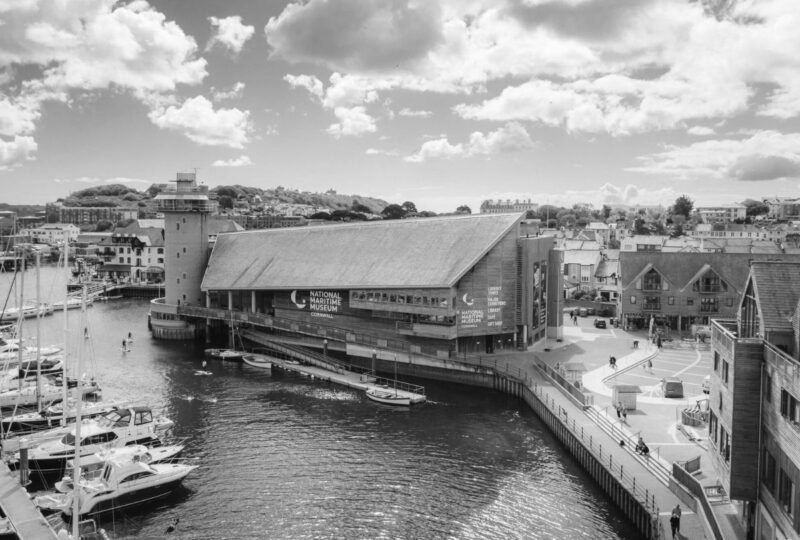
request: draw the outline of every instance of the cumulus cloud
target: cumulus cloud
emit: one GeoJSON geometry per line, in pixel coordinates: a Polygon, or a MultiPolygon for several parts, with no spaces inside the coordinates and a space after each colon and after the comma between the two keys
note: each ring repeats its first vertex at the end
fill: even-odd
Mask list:
{"type": "Polygon", "coordinates": [[[432,112],[428,110],[414,110],[407,108],[402,108],[398,113],[399,116],[410,117],[415,117],[426,118],[431,116],[432,112]]]}
{"type": "Polygon", "coordinates": [[[693,126],[687,130],[687,134],[697,136],[707,136],[715,134],[715,132],[713,128],[702,126],[693,126]]]}
{"type": "Polygon", "coordinates": [[[71,179],[65,179],[57,178],[53,179],[53,182],[61,184],[79,183],[82,184],[122,184],[140,188],[145,185],[149,186],[153,184],[153,180],[125,177],[112,177],[108,178],[90,177],[78,177],[71,179]]]}
{"type": "Polygon", "coordinates": [[[290,74],[284,76],[283,80],[290,84],[294,88],[304,88],[314,97],[321,100],[323,96],[323,84],[316,76],[302,74],[297,76],[290,74]]]}
{"type": "Polygon", "coordinates": [[[680,194],[670,187],[655,189],[651,189],[629,184],[621,186],[607,182],[594,189],[580,190],[566,190],[561,193],[523,192],[492,192],[485,195],[482,199],[521,200],[530,200],[535,203],[569,207],[575,204],[586,204],[587,202],[596,208],[600,208],[604,205],[615,206],[656,205],[662,204],[666,201],[674,201],[680,194]]]}
{"type": "Polygon", "coordinates": [[[227,90],[218,90],[212,87],[211,92],[214,101],[218,102],[226,100],[235,99],[241,98],[246,85],[242,82],[237,82],[234,86],[227,90]]]}
{"type": "Polygon", "coordinates": [[[22,136],[16,135],[9,141],[0,138],[0,170],[7,170],[19,166],[22,162],[34,159],[34,154],[37,149],[37,144],[33,138],[29,136],[22,136]]]}
{"type": "Polygon", "coordinates": [[[276,56],[295,62],[315,62],[340,70],[388,70],[423,59],[427,53],[441,38],[441,13],[437,2],[408,2],[397,0],[338,0],[334,2],[323,0],[311,0],[303,3],[290,3],[279,16],[271,18],[265,28],[267,40],[276,56]]]}
{"type": "Polygon", "coordinates": [[[224,18],[210,17],[208,19],[215,31],[211,37],[206,47],[207,52],[216,45],[224,46],[235,54],[240,53],[244,45],[255,33],[255,27],[243,24],[241,16],[236,15],[224,18]]]}
{"type": "Polygon", "coordinates": [[[492,155],[500,153],[524,151],[532,149],[535,145],[526,129],[520,123],[509,123],[492,132],[485,134],[478,132],[472,133],[467,144],[452,144],[445,138],[441,138],[424,142],[416,153],[404,159],[410,162],[420,162],[434,158],[469,157],[479,155],[492,155]]]}
{"type": "Polygon", "coordinates": [[[226,160],[217,160],[212,163],[212,166],[217,167],[240,167],[252,165],[253,163],[250,158],[246,155],[242,155],[237,158],[233,158],[226,160]]]}
{"type": "Polygon", "coordinates": [[[666,175],[679,179],[727,179],[748,181],[757,180],[768,180],[787,177],[800,177],[800,133],[785,134],[775,131],[760,131],[744,139],[715,139],[698,142],[684,146],[668,146],[665,151],[637,158],[642,164],[627,170],[652,174],[666,175]]]}
{"type": "Polygon", "coordinates": [[[374,118],[367,114],[365,108],[360,105],[355,107],[338,107],[334,108],[334,114],[339,121],[329,126],[328,133],[336,137],[347,136],[356,136],[376,131],[376,127],[374,118]]]}
{"type": "Polygon", "coordinates": [[[199,144],[225,146],[233,148],[241,148],[249,142],[249,136],[251,129],[248,111],[243,111],[236,108],[215,110],[212,103],[202,95],[187,99],[182,104],[155,107],[148,115],[152,122],[160,128],[178,131],[182,133],[191,140],[199,144]]]}

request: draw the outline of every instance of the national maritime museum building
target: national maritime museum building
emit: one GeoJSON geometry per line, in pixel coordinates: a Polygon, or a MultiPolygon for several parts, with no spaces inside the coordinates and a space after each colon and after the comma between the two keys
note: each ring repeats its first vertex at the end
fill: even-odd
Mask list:
{"type": "MultiPolygon", "coordinates": [[[[181,323],[207,339],[228,336],[238,346],[237,335],[258,333],[263,340],[289,341],[312,348],[330,348],[354,357],[368,357],[376,352],[400,359],[418,356],[441,360],[492,355],[502,351],[523,350],[538,340],[561,338],[561,252],[554,249],[554,238],[533,235],[521,214],[481,214],[227,233],[217,236],[196,293],[171,294],[167,283],[167,298],[154,301],[154,312],[173,312],[157,316],[165,323],[181,323]]],[[[154,337],[187,337],[158,331],[159,321],[154,320],[154,337]]],[[[180,268],[176,279],[184,278],[184,285],[192,279],[180,268]]],[[[169,226],[165,252],[171,256],[169,226]]]]}

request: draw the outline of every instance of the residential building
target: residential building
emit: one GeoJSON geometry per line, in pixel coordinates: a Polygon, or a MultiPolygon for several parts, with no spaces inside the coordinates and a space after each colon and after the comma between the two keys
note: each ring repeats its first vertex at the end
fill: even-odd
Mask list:
{"type": "Polygon", "coordinates": [[[589,291],[596,288],[595,277],[595,273],[602,259],[600,249],[593,250],[565,250],[563,253],[563,269],[566,296],[576,289],[585,291],[589,291]]]}
{"type": "Polygon", "coordinates": [[[602,253],[600,262],[597,266],[594,277],[595,287],[601,300],[607,302],[618,302],[620,290],[619,250],[606,250],[602,253]]]}
{"type": "Polygon", "coordinates": [[[734,318],[714,320],[712,324],[713,370],[711,377],[709,437],[711,464],[726,493],[739,507],[739,518],[751,537],[766,540],[800,538],[800,364],[800,262],[754,261],[752,265],[734,318]]]}
{"type": "Polygon", "coordinates": [[[690,332],[693,325],[708,325],[712,318],[730,318],[736,316],[738,303],[744,289],[749,270],[749,262],[756,260],[777,260],[800,261],[800,256],[790,254],[667,252],[630,252],[620,251],[620,270],[621,286],[618,312],[626,328],[645,328],[652,317],[659,324],[667,328],[683,332],[690,332]]]}
{"type": "Polygon", "coordinates": [[[72,242],[76,240],[81,230],[75,225],[67,223],[55,223],[53,224],[45,224],[33,229],[25,229],[19,232],[23,236],[31,237],[31,243],[52,245],[61,244],[65,242],[72,242]]]}
{"type": "Polygon", "coordinates": [[[723,204],[712,206],[696,206],[695,211],[699,216],[703,223],[731,223],[737,220],[745,220],[747,207],[745,205],[733,204],[723,204]]]}
{"type": "Polygon", "coordinates": [[[763,201],[768,207],[767,217],[770,219],[783,221],[786,220],[795,220],[800,219],[800,198],[778,197],[764,198],[763,201]]]}
{"type": "Polygon", "coordinates": [[[595,238],[601,242],[603,246],[607,246],[611,237],[611,229],[608,224],[600,222],[591,222],[586,226],[586,230],[594,232],[595,238]]]}
{"type": "Polygon", "coordinates": [[[662,251],[664,244],[669,238],[668,236],[660,235],[634,235],[620,239],[620,250],[624,252],[632,252],[636,251],[641,252],[657,252],[662,251]]]}
{"type": "Polygon", "coordinates": [[[138,220],[125,227],[118,228],[108,237],[101,240],[98,244],[101,256],[106,263],[97,270],[102,274],[114,274],[117,278],[129,279],[134,282],[144,281],[151,282],[163,282],[165,269],[164,234],[163,220],[138,220]]]}
{"type": "Polygon", "coordinates": [[[47,203],[47,222],[56,221],[62,223],[68,223],[76,225],[88,225],[95,224],[101,221],[108,221],[115,223],[136,219],[139,212],[137,207],[73,207],[65,206],[61,203],[47,203]]]}
{"type": "Polygon", "coordinates": [[[513,201],[509,199],[505,200],[493,200],[489,199],[482,202],[480,209],[480,213],[513,213],[526,212],[531,210],[535,211],[539,207],[538,203],[534,203],[529,199],[522,201],[518,199],[513,201]]]}

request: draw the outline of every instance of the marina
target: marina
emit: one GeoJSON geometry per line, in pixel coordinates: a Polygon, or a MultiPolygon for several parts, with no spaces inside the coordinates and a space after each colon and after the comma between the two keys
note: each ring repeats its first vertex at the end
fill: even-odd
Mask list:
{"type": "MultiPolygon", "coordinates": [[[[129,353],[120,354],[118,341],[131,330],[135,336],[146,336],[147,303],[131,299],[95,305],[88,313],[90,334],[108,336],[107,340],[94,340],[94,360],[88,359],[103,387],[103,399],[131,399],[131,388],[137,388],[136,398],[151,404],[175,422],[174,435],[187,442],[182,456],[202,462],[168,501],[97,521],[113,535],[160,535],[179,517],[178,531],[187,537],[215,538],[222,523],[231,538],[326,536],[333,527],[356,536],[508,537],[521,527],[535,527],[539,520],[565,512],[574,517],[551,526],[564,538],[601,532],[607,538],[628,538],[635,534],[626,519],[574,462],[564,456],[552,436],[530,411],[502,393],[425,381],[428,403],[416,408],[377,407],[366,399],[362,389],[333,385],[319,376],[281,369],[257,369],[240,363],[208,361],[209,376],[195,376],[204,358],[203,346],[138,338],[129,353]],[[359,496],[368,487],[382,486],[386,496],[359,496]],[[384,513],[387,504],[397,508],[399,519],[384,513]],[[251,520],[229,519],[244,512],[256,518],[251,520]]],[[[61,312],[43,320],[43,336],[61,332],[61,312]]],[[[70,320],[77,320],[77,311],[69,311],[70,320]]]]}

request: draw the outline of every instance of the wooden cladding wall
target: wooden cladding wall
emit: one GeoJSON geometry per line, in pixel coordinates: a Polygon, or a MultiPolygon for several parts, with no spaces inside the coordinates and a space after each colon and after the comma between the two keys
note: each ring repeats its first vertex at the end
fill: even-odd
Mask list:
{"type": "Polygon", "coordinates": [[[517,244],[516,229],[513,229],[472,268],[458,283],[455,302],[458,331],[459,336],[471,336],[514,332],[516,303],[515,287],[517,282],[516,273],[516,260],[517,244]]]}
{"type": "Polygon", "coordinates": [[[731,438],[730,471],[731,477],[729,494],[732,499],[755,500],[758,492],[756,482],[759,460],[760,403],[761,381],[761,363],[763,356],[763,348],[762,344],[745,342],[736,344],[731,362],[729,380],[732,419],[730,428],[731,438]]]}

